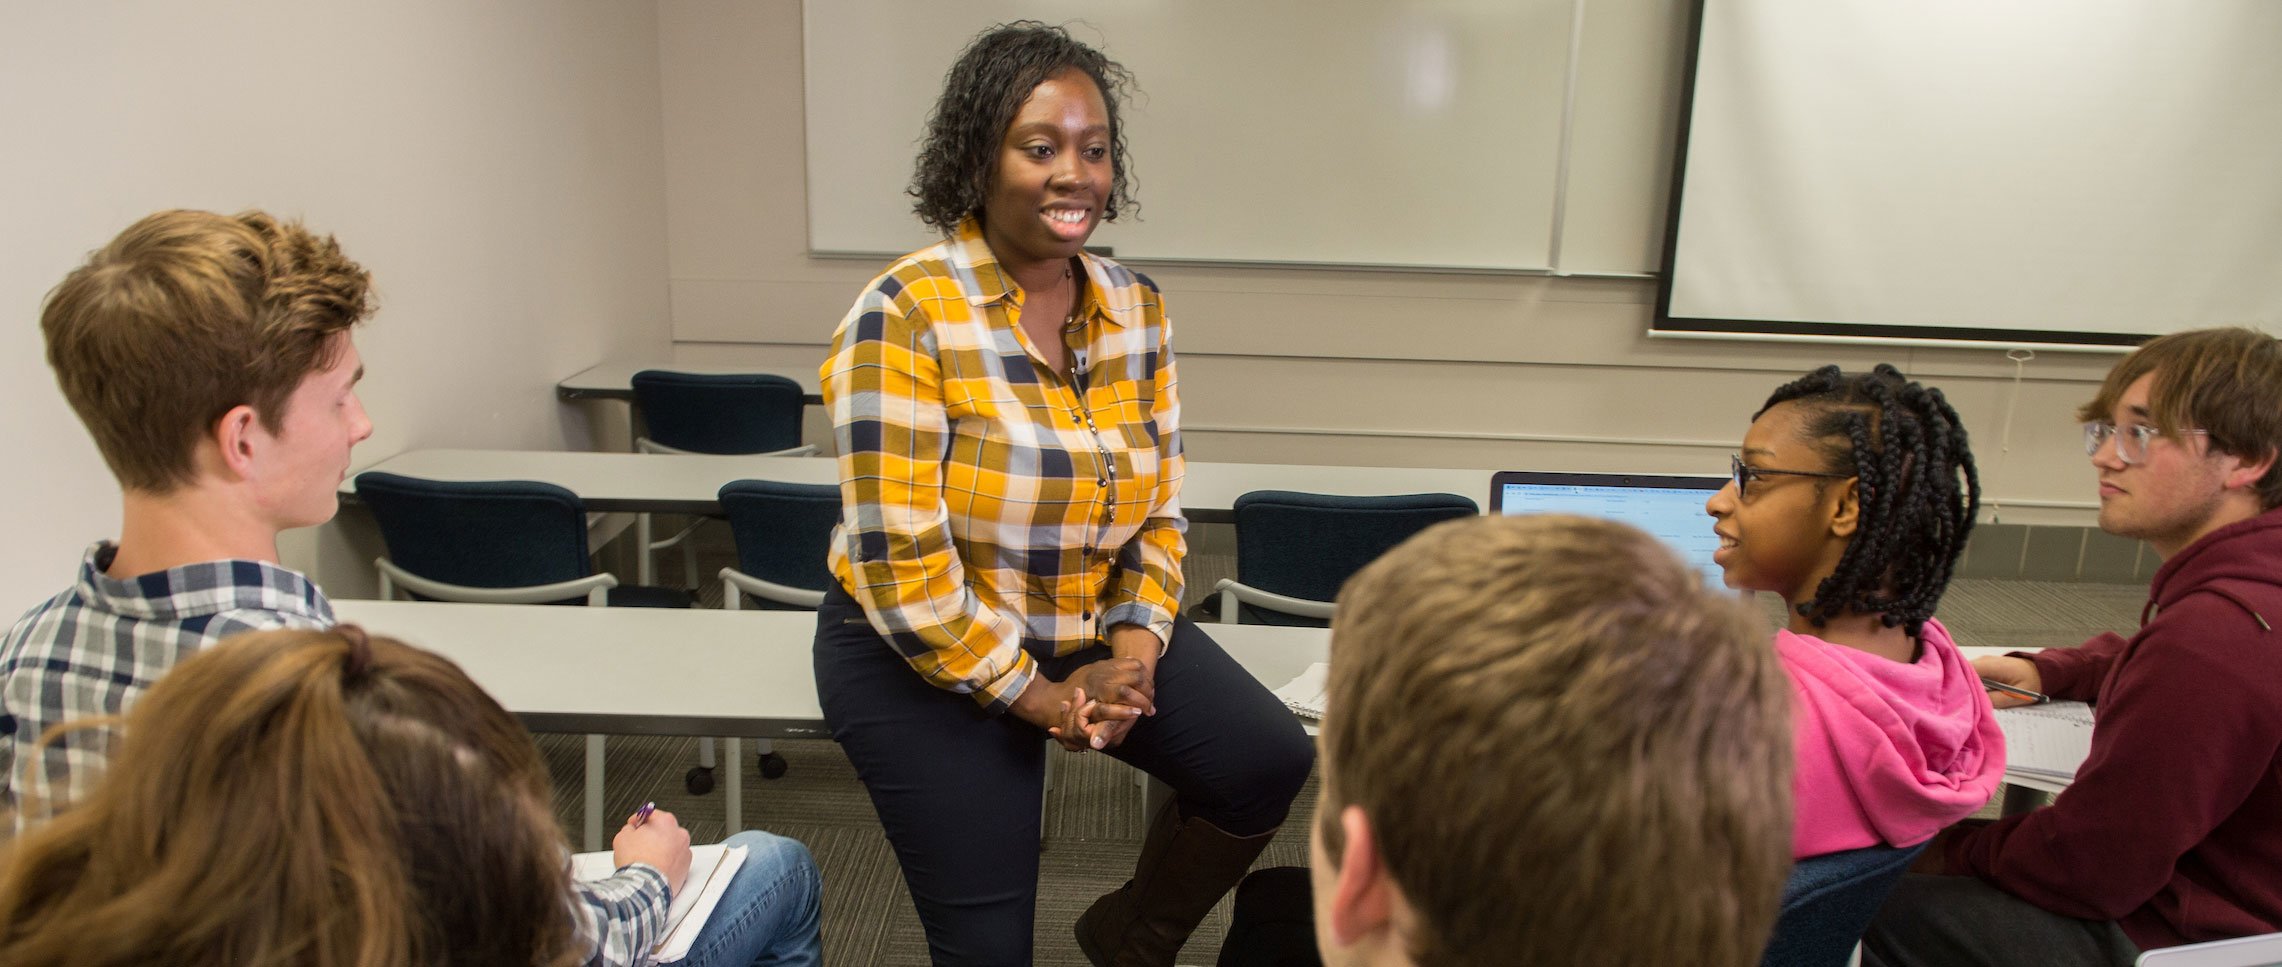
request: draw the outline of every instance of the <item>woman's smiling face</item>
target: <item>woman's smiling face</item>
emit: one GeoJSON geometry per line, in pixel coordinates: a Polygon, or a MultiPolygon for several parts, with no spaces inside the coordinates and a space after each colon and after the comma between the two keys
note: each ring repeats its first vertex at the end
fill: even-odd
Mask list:
{"type": "Polygon", "coordinates": [[[1040,83],[1018,109],[1003,136],[982,215],[983,234],[997,259],[1016,266],[1075,257],[1100,220],[1114,175],[1107,104],[1098,86],[1083,71],[1065,68],[1040,83]]]}

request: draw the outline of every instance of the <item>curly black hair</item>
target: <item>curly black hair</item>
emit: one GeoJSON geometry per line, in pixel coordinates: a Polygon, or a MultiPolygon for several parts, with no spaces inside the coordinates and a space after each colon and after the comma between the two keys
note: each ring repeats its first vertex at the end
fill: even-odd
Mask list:
{"type": "Polygon", "coordinates": [[[1976,519],[1981,490],[1963,425],[1940,391],[1911,381],[1891,365],[1880,364],[1867,374],[1846,375],[1836,366],[1825,366],[1776,390],[1754,418],[1781,403],[1793,403],[1805,409],[1804,434],[1830,470],[1858,478],[1861,524],[1834,571],[1797,610],[1817,626],[1842,613],[1880,614],[1885,626],[1902,626],[1914,639],[1939,602],[1976,519]]]}
{"type": "Polygon", "coordinates": [[[1138,210],[1132,195],[1130,165],[1119,113],[1132,88],[1132,76],[1123,66],[1071,37],[1065,28],[1024,19],[996,26],[978,35],[946,73],[943,90],[933,110],[907,194],[917,199],[913,210],[923,222],[950,236],[962,219],[984,208],[1005,131],[1034,88],[1057,72],[1073,68],[1084,72],[1102,92],[1107,111],[1111,144],[1112,186],[1101,217],[1113,222],[1122,210],[1138,210]]]}

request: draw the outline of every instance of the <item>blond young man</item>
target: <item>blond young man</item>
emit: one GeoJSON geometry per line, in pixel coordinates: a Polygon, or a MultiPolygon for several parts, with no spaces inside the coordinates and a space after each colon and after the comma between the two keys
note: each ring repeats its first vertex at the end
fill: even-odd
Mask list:
{"type": "MultiPolygon", "coordinates": [[[[257,211],[235,216],[177,209],[153,214],[129,227],[50,292],[40,323],[62,392],[88,429],[124,492],[120,538],[89,547],[74,585],[29,612],[0,641],[0,811],[22,825],[48,817],[92,790],[109,758],[109,736],[100,728],[77,731],[43,749],[37,743],[49,727],[68,720],[121,715],[155,681],[186,657],[238,632],[276,628],[323,629],[335,623],[328,600],[307,577],[278,564],[277,535],[285,529],[318,525],[332,518],[353,447],[373,432],[355,388],[363,369],[350,333],[372,310],[369,275],[331,239],[257,211]]],[[[577,884],[571,901],[590,964],[642,964],[664,930],[670,883],[688,865],[687,835],[665,813],[644,827],[621,832],[617,844],[622,870],[609,879],[577,884]]],[[[813,867],[787,863],[780,865],[813,879],[813,867]]]]}
{"type": "Polygon", "coordinates": [[[1864,938],[1865,964],[2130,964],[2142,949],[2282,931],[2282,630],[2282,350],[2274,336],[2246,328],[2186,331],[2152,340],[2119,363],[2079,413],[2097,482],[2103,531],[2145,541],[2162,559],[2136,632],[2103,634],[2079,646],[1975,661],[1985,677],[2096,706],[2091,752],[2069,789],[2047,808],[1944,834],[1921,860],[1920,869],[1951,874],[1906,876],[1864,938]]]}
{"type": "Polygon", "coordinates": [[[35,754],[35,744],[47,727],[78,717],[119,714],[144,689],[186,655],[236,632],[268,628],[323,628],[334,620],[327,600],[305,576],[278,565],[277,533],[329,520],[352,447],[372,431],[354,389],[362,367],[348,331],[370,312],[369,278],[334,242],[256,211],[233,217],[194,211],[166,211],[140,219],[52,290],[40,318],[48,357],[64,396],[86,426],[124,492],[120,537],[88,548],[75,585],[29,612],[0,642],[0,806],[34,820],[80,797],[99,776],[108,756],[108,736],[90,730],[35,754]]]}
{"type": "Polygon", "coordinates": [[[1316,932],[1326,964],[1690,964],[1737,967],[1758,963],[1790,865],[1791,801],[1787,688],[1762,624],[1733,599],[1712,591],[1654,538],[1624,525],[1573,517],[1474,518],[1439,525],[1400,546],[1358,574],[1342,591],[1332,644],[1329,710],[1322,729],[1323,785],[1311,843],[1316,932]]]}

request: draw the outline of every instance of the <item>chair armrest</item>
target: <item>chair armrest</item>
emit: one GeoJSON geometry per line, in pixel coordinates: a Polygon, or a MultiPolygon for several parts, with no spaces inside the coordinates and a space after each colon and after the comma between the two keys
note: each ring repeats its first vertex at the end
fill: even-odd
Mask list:
{"type": "Polygon", "coordinates": [[[647,550],[661,550],[680,545],[694,534],[697,529],[710,518],[698,517],[675,535],[667,539],[650,541],[647,545],[647,550]]]}
{"type": "Polygon", "coordinates": [[[1240,602],[1300,617],[1328,621],[1334,617],[1335,603],[1286,596],[1251,587],[1235,580],[1224,578],[1215,583],[1214,591],[1221,597],[1221,623],[1238,623],[1240,602]]]}
{"type": "Polygon", "coordinates": [[[824,599],[825,592],[808,590],[759,579],[733,568],[724,567],[718,574],[724,582],[725,602],[734,602],[739,592],[779,603],[810,609],[819,608],[824,599]]]}
{"type": "Polygon", "coordinates": [[[484,588],[464,586],[429,579],[410,573],[384,557],[374,561],[385,582],[434,599],[464,603],[505,604],[539,604],[584,596],[590,605],[600,606],[606,603],[606,591],[619,583],[614,576],[606,573],[551,584],[510,588],[484,588]]]}

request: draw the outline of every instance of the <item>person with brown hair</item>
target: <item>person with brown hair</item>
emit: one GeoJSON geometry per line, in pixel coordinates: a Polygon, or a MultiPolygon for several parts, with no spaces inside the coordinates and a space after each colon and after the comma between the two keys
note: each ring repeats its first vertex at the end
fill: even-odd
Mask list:
{"type": "MultiPolygon", "coordinates": [[[[369,277],[333,240],[263,213],[165,211],[137,221],[51,292],[41,320],[50,359],[63,393],[89,429],[124,491],[121,536],[88,549],[75,585],[30,611],[0,641],[0,812],[21,825],[37,822],[90,795],[111,755],[108,729],[82,729],[44,746],[38,741],[52,726],[86,715],[122,715],[172,667],[229,635],[250,630],[330,628],[332,608],[310,579],[278,564],[278,532],[321,523],[332,517],[353,446],[373,431],[354,389],[363,369],[349,331],[372,310],[369,277]]],[[[729,839],[754,851],[731,885],[719,922],[698,939],[690,963],[813,963],[817,957],[814,863],[800,844],[756,830],[729,839]]],[[[657,867],[575,884],[584,961],[614,965],[643,964],[664,931],[673,879],[656,871],[688,868],[687,836],[656,854],[657,867]]],[[[669,815],[659,828],[678,833],[669,815]]]]}
{"type": "MultiPolygon", "coordinates": [[[[349,627],[248,633],[187,658],[127,712],[112,770],[76,806],[19,838],[0,864],[0,962],[17,966],[296,964],[368,967],[407,965],[560,965],[580,962],[565,839],[550,809],[550,783],[538,751],[517,720],[445,658],[349,627]]],[[[616,842],[619,862],[657,880],[687,836],[663,813],[640,829],[623,829],[616,842]]],[[[69,723],[49,731],[47,743],[66,743],[80,733],[69,723]]]]}
{"type": "Polygon", "coordinates": [[[30,611],[0,641],[0,808],[33,820],[79,797],[92,785],[107,757],[107,735],[91,731],[35,752],[33,746],[48,727],[79,714],[118,714],[178,660],[234,632],[279,627],[319,628],[332,624],[331,607],[313,582],[278,563],[277,534],[331,519],[353,446],[373,432],[355,389],[363,367],[349,331],[372,311],[369,275],[331,239],[259,211],[233,216],[175,209],[144,217],[94,254],[49,294],[41,319],[48,357],[64,396],[90,432],[124,492],[120,537],[88,548],[73,586],[30,611]]]}
{"type": "Polygon", "coordinates": [[[1341,592],[1331,642],[1329,696],[1321,733],[1322,785],[1311,841],[1316,934],[1326,964],[1689,964],[1743,967],[1759,962],[1791,863],[1791,751],[1785,680],[1759,621],[1741,603],[1715,592],[1654,537],[1612,521],[1547,515],[1453,520],[1420,533],[1359,572],[1341,592]]]}
{"type": "Polygon", "coordinates": [[[1978,826],[1954,827],[1936,840],[1919,868],[1960,875],[1906,875],[1864,939],[1865,964],[2131,964],[2139,950],[2282,931],[2282,631],[2282,401],[2282,342],[2254,329],[2224,328],[2182,332],[2153,339],[2119,363],[2079,413],[2098,486],[2100,529],[2144,542],[2162,558],[2135,634],[2103,634],[2080,646],[1978,659],[1979,675],[2004,684],[2095,705],[2091,751],[2072,783],[2050,806],[1978,826]]]}

